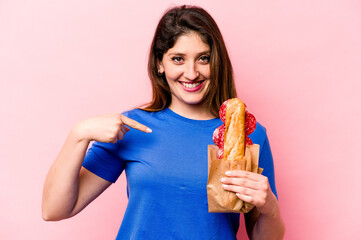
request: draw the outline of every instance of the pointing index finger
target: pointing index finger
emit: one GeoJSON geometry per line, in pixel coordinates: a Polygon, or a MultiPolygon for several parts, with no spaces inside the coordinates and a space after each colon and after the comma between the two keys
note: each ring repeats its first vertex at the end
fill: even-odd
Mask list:
{"type": "Polygon", "coordinates": [[[141,124],[138,122],[123,115],[121,115],[121,119],[124,124],[131,127],[147,133],[151,133],[152,131],[151,129],[146,126],[142,124],[141,124]]]}

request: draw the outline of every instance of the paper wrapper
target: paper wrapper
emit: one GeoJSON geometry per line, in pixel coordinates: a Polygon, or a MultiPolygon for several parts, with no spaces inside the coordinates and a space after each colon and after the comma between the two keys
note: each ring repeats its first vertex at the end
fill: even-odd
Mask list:
{"type": "Polygon", "coordinates": [[[208,174],[207,191],[209,212],[226,212],[247,213],[253,208],[252,204],[245,202],[239,199],[234,192],[224,190],[220,181],[221,178],[226,176],[224,172],[231,170],[244,170],[261,174],[263,169],[258,167],[259,157],[259,150],[260,148],[258,144],[254,144],[252,145],[248,145],[246,148],[245,156],[233,161],[226,160],[217,158],[217,154],[218,148],[216,145],[208,145],[208,174]]]}

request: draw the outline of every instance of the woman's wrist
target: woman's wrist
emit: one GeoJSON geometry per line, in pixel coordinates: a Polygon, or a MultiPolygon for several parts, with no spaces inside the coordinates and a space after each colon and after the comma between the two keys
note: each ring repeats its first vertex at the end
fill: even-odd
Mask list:
{"type": "Polygon", "coordinates": [[[263,215],[267,217],[275,218],[279,216],[279,206],[278,201],[276,197],[271,190],[270,188],[269,190],[268,199],[267,198],[266,203],[261,210],[260,208],[259,211],[262,215],[263,215]]]}
{"type": "Polygon", "coordinates": [[[87,134],[88,133],[90,132],[86,130],[86,125],[84,121],[85,120],[82,120],[74,125],[71,130],[70,135],[71,138],[78,142],[87,142],[89,143],[92,139],[91,140],[87,134]]]}

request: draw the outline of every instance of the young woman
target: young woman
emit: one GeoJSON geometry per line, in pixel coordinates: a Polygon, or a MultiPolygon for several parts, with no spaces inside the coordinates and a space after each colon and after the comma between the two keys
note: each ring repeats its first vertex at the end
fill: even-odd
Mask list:
{"type": "MultiPolygon", "coordinates": [[[[212,132],[223,122],[217,117],[219,108],[223,101],[236,96],[231,63],[221,34],[215,22],[207,12],[199,7],[181,6],[168,10],[158,24],[151,47],[149,58],[148,70],[153,89],[153,98],[150,104],[143,109],[136,109],[120,114],[113,114],[86,119],[74,125],[59,155],[49,171],[44,187],[43,200],[43,219],[48,220],[60,220],[76,215],[113,183],[125,169],[127,179],[128,206],[116,239],[235,239],[239,224],[239,214],[231,213],[208,213],[206,185],[207,181],[207,145],[212,144],[212,132]],[[87,152],[88,145],[92,140],[96,141],[87,152]]],[[[274,179],[273,161],[265,129],[258,123],[255,132],[250,135],[253,142],[260,145],[260,165],[264,170],[263,175],[241,171],[234,171],[221,180],[225,189],[237,193],[239,198],[255,205],[254,209],[245,215],[247,231],[251,239],[282,239],[284,232],[284,225],[280,216],[274,179]]]]}

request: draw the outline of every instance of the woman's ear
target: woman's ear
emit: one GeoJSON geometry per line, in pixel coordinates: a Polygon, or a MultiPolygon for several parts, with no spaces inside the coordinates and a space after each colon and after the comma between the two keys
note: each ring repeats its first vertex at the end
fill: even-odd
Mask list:
{"type": "Polygon", "coordinates": [[[158,61],[157,64],[158,74],[161,75],[164,73],[164,69],[162,61],[158,61]]]}

